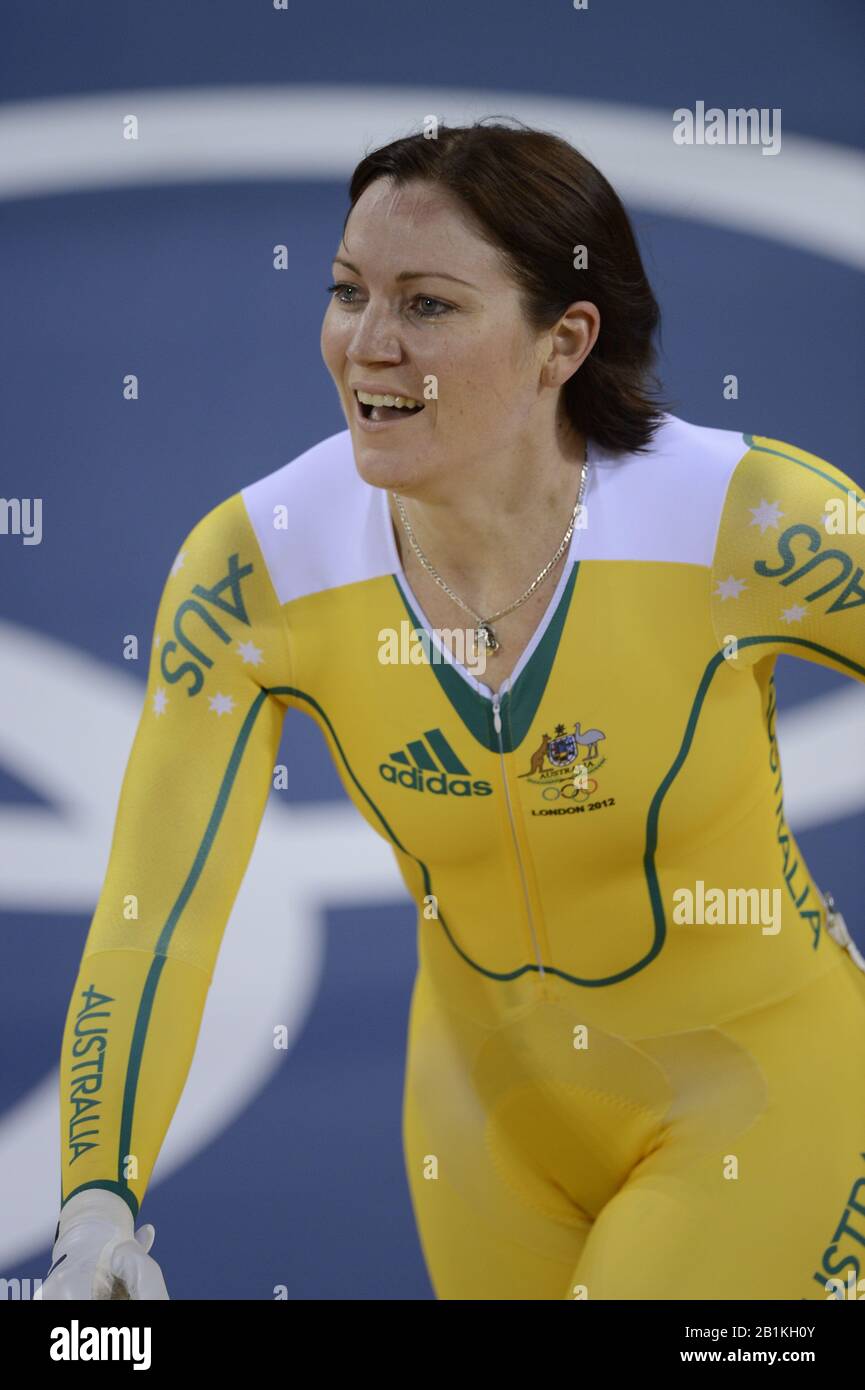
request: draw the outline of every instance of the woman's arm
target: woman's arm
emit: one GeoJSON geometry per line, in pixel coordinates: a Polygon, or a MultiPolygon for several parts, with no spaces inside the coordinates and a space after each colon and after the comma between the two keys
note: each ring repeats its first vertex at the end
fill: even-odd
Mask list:
{"type": "Polygon", "coordinates": [[[210,512],[186,538],[165,584],[157,616],[144,706],[122,785],[107,872],[85,946],[66,1021],[60,1071],[62,1202],[88,1188],[106,1188],[123,1199],[135,1217],[187,1076],[222,935],[249,860],[271,783],[286,706],[267,690],[289,683],[287,638],[281,610],[239,493],[210,512]]]}
{"type": "Polygon", "coordinates": [[[865,682],[865,490],[838,469],[818,457],[783,442],[767,438],[745,436],[750,448],[739,462],[729,484],[718,531],[712,573],[712,618],[717,639],[733,667],[749,667],[769,655],[784,653],[818,662],[865,682]]]}

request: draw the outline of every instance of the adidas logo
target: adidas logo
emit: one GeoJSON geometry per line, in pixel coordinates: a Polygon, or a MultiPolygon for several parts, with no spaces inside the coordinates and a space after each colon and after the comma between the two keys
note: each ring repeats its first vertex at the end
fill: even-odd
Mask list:
{"type": "Polygon", "coordinates": [[[437,728],[425,731],[422,738],[408,742],[405,751],[399,750],[388,755],[388,760],[379,765],[380,776],[386,781],[407,788],[439,795],[448,794],[453,796],[490,795],[493,788],[487,781],[471,780],[470,773],[451,747],[441,730],[437,728]]]}

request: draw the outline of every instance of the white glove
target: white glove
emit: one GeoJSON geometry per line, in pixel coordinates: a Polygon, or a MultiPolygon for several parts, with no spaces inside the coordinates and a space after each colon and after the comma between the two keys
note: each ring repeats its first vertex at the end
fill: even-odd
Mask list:
{"type": "Polygon", "coordinates": [[[74,1195],[61,1209],[57,1238],[53,1247],[51,1269],[34,1298],[48,1300],[167,1300],[169,1296],[160,1267],[148,1254],[155,1237],[154,1226],[146,1225],[135,1231],[131,1209],[121,1197],[105,1189],[91,1188],[74,1195]]]}

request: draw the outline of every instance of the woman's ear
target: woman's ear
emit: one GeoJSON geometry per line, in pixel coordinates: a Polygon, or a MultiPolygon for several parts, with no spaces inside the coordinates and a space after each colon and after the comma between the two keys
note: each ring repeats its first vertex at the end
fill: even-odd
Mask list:
{"type": "Polygon", "coordinates": [[[588,301],[577,301],[569,307],[550,331],[550,351],[544,365],[545,383],[555,387],[563,385],[579,368],[588,356],[598,338],[600,327],[600,314],[597,306],[588,301]]]}

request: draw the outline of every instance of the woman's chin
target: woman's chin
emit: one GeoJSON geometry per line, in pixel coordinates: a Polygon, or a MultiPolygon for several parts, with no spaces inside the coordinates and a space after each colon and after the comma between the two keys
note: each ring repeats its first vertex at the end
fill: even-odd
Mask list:
{"type": "Polygon", "coordinates": [[[390,449],[381,447],[364,439],[360,441],[353,437],[353,452],[358,473],[365,482],[372,486],[397,490],[410,485],[420,470],[412,466],[412,461],[406,459],[405,455],[399,456],[390,449]]]}

